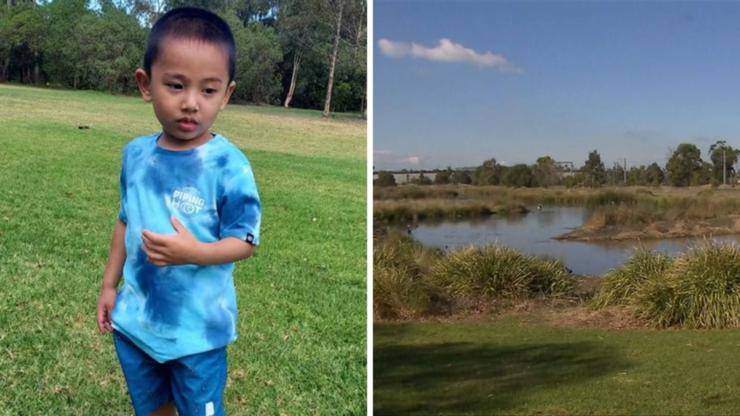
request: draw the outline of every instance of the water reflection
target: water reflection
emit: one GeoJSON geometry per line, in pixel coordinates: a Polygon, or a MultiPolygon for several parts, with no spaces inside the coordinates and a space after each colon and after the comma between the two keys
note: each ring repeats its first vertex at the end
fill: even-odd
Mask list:
{"type": "MultiPolygon", "coordinates": [[[[449,249],[472,245],[500,244],[516,248],[529,254],[559,258],[577,274],[601,275],[611,269],[621,266],[639,244],[670,255],[681,253],[691,246],[703,242],[704,238],[689,238],[662,240],[652,240],[640,242],[632,241],[583,242],[573,241],[559,241],[551,238],[579,227],[588,216],[588,210],[582,207],[545,207],[540,210],[534,208],[529,214],[512,217],[490,217],[483,220],[458,222],[422,223],[412,230],[412,236],[425,245],[449,249]]],[[[714,239],[720,241],[738,241],[738,236],[722,236],[714,239]]]]}

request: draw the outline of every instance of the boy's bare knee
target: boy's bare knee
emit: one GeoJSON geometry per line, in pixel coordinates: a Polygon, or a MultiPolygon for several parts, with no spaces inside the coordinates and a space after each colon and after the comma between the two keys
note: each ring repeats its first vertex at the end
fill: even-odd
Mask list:
{"type": "Polygon", "coordinates": [[[173,403],[167,403],[148,415],[151,416],[177,416],[176,409],[173,403]]]}

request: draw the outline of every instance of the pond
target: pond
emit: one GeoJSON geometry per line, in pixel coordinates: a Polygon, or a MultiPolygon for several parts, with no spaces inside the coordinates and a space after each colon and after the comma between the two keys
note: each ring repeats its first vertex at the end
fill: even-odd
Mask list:
{"type": "MultiPolygon", "coordinates": [[[[450,249],[473,245],[498,244],[515,248],[527,254],[560,258],[574,273],[586,275],[601,275],[612,269],[620,267],[628,258],[639,244],[670,255],[675,255],[685,251],[692,246],[702,243],[705,239],[701,238],[689,238],[637,241],[613,241],[589,242],[557,240],[552,238],[579,227],[588,218],[589,212],[584,207],[544,207],[540,209],[533,208],[529,214],[510,217],[493,216],[483,220],[433,223],[423,222],[413,229],[411,235],[418,241],[427,246],[450,249]]],[[[738,241],[739,236],[714,237],[715,241],[732,242],[738,241]]]]}

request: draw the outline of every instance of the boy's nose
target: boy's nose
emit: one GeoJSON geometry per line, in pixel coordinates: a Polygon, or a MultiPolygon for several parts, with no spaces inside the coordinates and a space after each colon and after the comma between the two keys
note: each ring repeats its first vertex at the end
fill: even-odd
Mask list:
{"type": "Polygon", "coordinates": [[[196,94],[197,93],[189,92],[184,95],[183,100],[181,104],[181,110],[187,112],[198,112],[198,106],[196,94]]]}

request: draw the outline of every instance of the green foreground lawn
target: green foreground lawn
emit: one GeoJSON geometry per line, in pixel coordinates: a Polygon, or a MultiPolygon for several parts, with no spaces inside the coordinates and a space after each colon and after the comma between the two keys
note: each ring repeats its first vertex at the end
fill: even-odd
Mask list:
{"type": "MultiPolygon", "coordinates": [[[[59,91],[0,85],[0,352],[0,415],[124,415],[132,412],[110,335],[98,335],[95,323],[96,302],[111,233],[118,208],[118,181],[121,148],[133,137],[158,130],[151,106],[134,97],[115,97],[99,93],[59,91]],[[92,125],[86,130],[77,129],[80,124],[92,125]]],[[[262,243],[253,257],[237,265],[235,277],[239,307],[238,340],[229,347],[229,378],[225,397],[229,414],[358,415],[366,413],[366,123],[358,119],[325,120],[317,112],[291,111],[263,107],[229,106],[213,128],[243,148],[252,163],[263,203],[262,243]]]]}
{"type": "Polygon", "coordinates": [[[739,415],[740,408],[740,331],[642,330],[609,330],[574,328],[559,328],[530,323],[520,318],[510,317],[499,320],[462,323],[440,323],[374,324],[374,407],[376,415],[486,414],[601,415],[739,415]]]}

